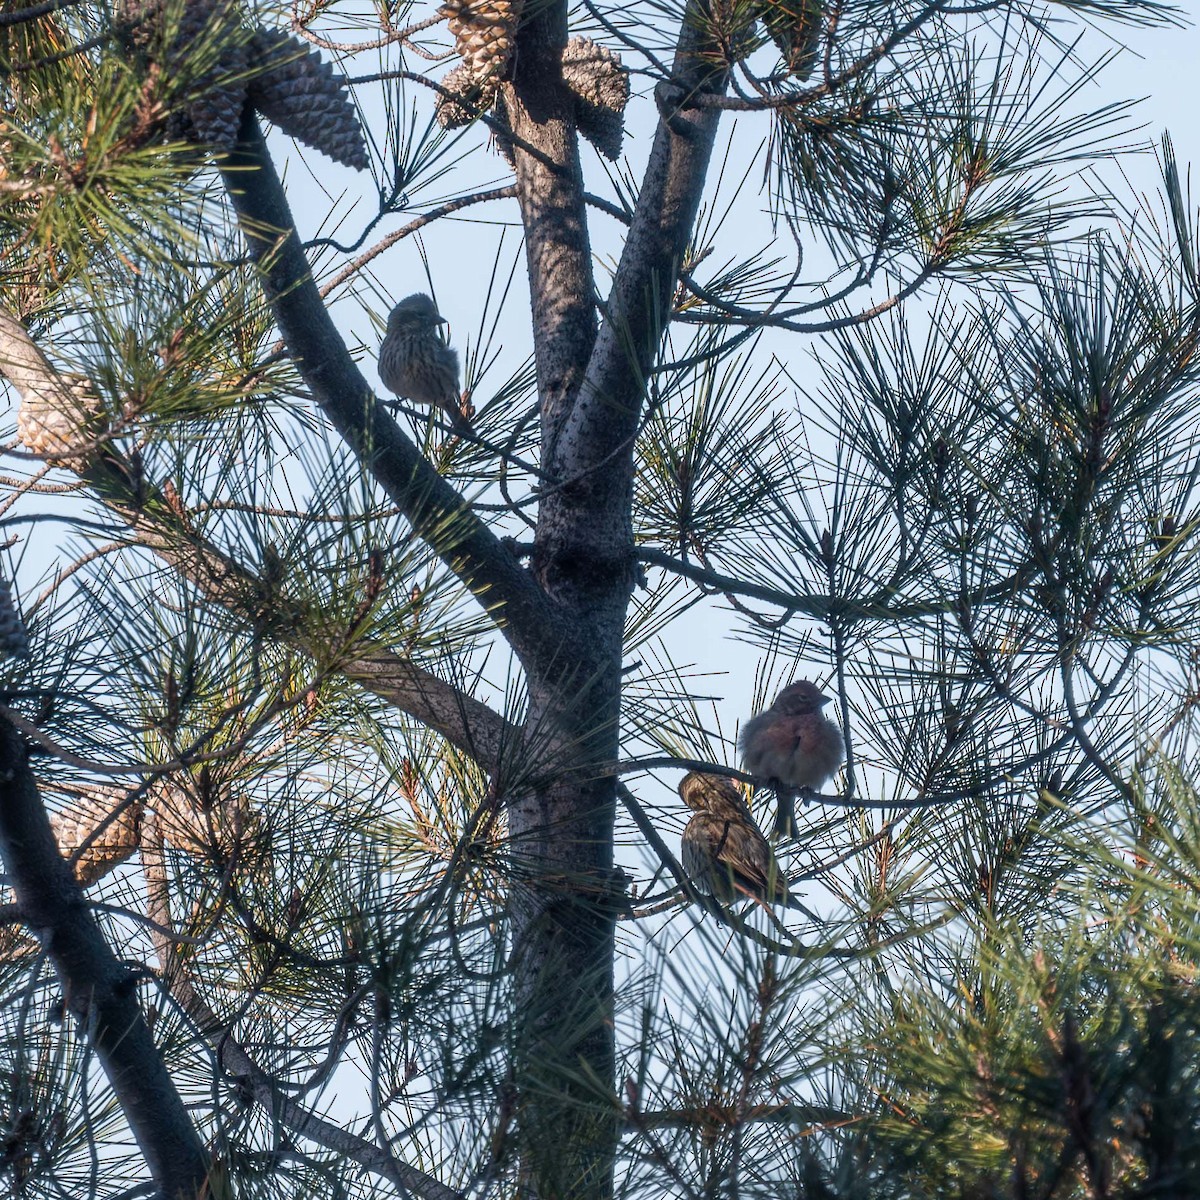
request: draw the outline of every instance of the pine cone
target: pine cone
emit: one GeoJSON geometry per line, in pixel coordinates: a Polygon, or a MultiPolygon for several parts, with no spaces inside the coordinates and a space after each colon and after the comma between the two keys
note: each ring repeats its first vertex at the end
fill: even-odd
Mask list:
{"type": "Polygon", "coordinates": [[[439,93],[435,102],[435,115],[438,122],[443,128],[450,129],[465,127],[477,119],[488,106],[488,99],[484,94],[486,89],[479,86],[473,81],[470,69],[466,63],[461,63],[444,76],[441,85],[445,93],[439,93]]]}
{"type": "Polygon", "coordinates": [[[44,388],[27,388],[23,394],[17,417],[18,437],[27,450],[49,461],[65,461],[87,452],[98,431],[97,418],[102,411],[102,406],[85,377],[64,375],[58,377],[57,385],[44,388]]]}
{"type": "Polygon", "coordinates": [[[762,10],[762,17],[767,30],[779,49],[790,75],[798,82],[804,82],[811,73],[816,62],[822,31],[822,13],[821,0],[769,0],[762,10]]]}
{"type": "Polygon", "coordinates": [[[260,861],[269,855],[265,825],[246,795],[225,791],[206,807],[199,797],[174,782],[164,781],[154,792],[154,805],[164,837],[173,847],[201,860],[226,859],[236,852],[244,867],[247,860],[260,861]]]}
{"type": "Polygon", "coordinates": [[[448,27],[471,80],[480,86],[491,83],[491,93],[485,92],[489,104],[496,87],[505,77],[512,56],[523,0],[446,0],[438,12],[447,19],[448,27]]]}
{"type": "Polygon", "coordinates": [[[322,61],[320,54],[289,34],[260,27],[253,34],[250,45],[251,53],[268,68],[249,82],[249,95],[256,108],[282,131],[344,165],[361,170],[369,165],[365,143],[356,111],[330,65],[322,61]]]}
{"type": "Polygon", "coordinates": [[[0,578],[0,657],[24,657],[28,655],[28,642],[27,633],[14,601],[11,589],[7,582],[0,578]]]}
{"type": "Polygon", "coordinates": [[[200,95],[189,103],[186,109],[190,139],[223,153],[231,151],[237,142],[246,95],[246,85],[243,77],[248,63],[246,48],[240,45],[227,45],[222,52],[219,71],[204,78],[200,95]],[[230,78],[234,82],[223,82],[230,78]]]}
{"type": "MultiPolygon", "coordinates": [[[[194,82],[194,97],[181,111],[173,114],[167,123],[167,136],[184,138],[226,153],[236,144],[246,92],[245,74],[249,63],[246,48],[247,33],[240,21],[236,0],[183,0],[184,6],[171,45],[160,51],[165,60],[161,65],[170,73],[185,69],[186,57],[198,41],[220,40],[216,66],[194,82]]],[[[154,49],[169,9],[165,0],[121,0],[115,13],[131,43],[142,49],[154,49]]]]}
{"type": "Polygon", "coordinates": [[[576,97],[576,122],[579,130],[601,154],[614,161],[619,157],[623,138],[623,115],[630,93],[628,72],[624,68],[618,55],[586,37],[573,37],[563,52],[562,64],[563,80],[576,97]]]}
{"type": "MultiPolygon", "coordinates": [[[[364,170],[369,162],[358,116],[329,64],[323,62],[319,53],[285,32],[259,27],[252,32],[242,24],[238,0],[185,0],[177,34],[163,54],[166,70],[184,64],[189,47],[199,38],[220,38],[217,66],[195,82],[193,99],[167,121],[167,136],[182,137],[226,153],[236,144],[243,107],[248,97],[259,111],[284,132],[345,165],[364,170]]],[[[167,0],[120,0],[116,13],[133,45],[151,50],[162,29],[167,0]]]]}
{"type": "MultiPolygon", "coordinates": [[[[75,863],[75,874],[81,886],[86,887],[96,882],[133,854],[140,846],[140,830],[144,801],[140,798],[120,811],[88,845],[75,863]]],[[[126,792],[120,788],[99,786],[88,789],[71,786],[61,789],[73,798],[69,806],[51,815],[50,823],[62,854],[68,858],[79,849],[85,841],[125,800],[126,792]]]]}

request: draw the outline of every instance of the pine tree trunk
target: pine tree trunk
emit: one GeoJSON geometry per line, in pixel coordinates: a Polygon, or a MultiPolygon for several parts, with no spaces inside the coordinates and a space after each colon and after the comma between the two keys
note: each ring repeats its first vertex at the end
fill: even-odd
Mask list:
{"type": "Polygon", "coordinates": [[[552,1200],[601,1200],[611,1196],[617,1131],[613,1101],[613,974],[615,905],[611,893],[614,790],[611,778],[587,780],[585,771],[513,803],[509,815],[514,874],[511,886],[518,1137],[522,1194],[552,1200]]]}

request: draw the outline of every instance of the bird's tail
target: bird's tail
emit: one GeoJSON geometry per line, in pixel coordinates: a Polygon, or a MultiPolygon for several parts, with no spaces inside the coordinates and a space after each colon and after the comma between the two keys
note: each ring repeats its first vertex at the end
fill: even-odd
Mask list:
{"type": "Polygon", "coordinates": [[[798,829],[795,816],[795,792],[778,785],[776,790],[777,800],[777,807],[775,820],[773,828],[773,835],[776,840],[793,839],[798,836],[798,829]]]}

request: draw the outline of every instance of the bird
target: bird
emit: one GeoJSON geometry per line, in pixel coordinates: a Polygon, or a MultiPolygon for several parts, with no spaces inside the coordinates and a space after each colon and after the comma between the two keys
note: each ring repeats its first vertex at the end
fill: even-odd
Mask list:
{"type": "Polygon", "coordinates": [[[680,780],[678,791],[685,804],[696,813],[685,827],[681,841],[681,860],[685,872],[699,890],[727,902],[745,897],[765,902],[792,904],[786,880],[779,869],[767,840],[760,831],[738,789],[725,777],[693,771],[680,780]]]}
{"type": "Polygon", "coordinates": [[[769,707],[748,721],[741,732],[740,743],[743,765],[748,773],[771,784],[777,793],[778,807],[773,832],[776,837],[795,838],[794,790],[816,790],[833,776],[845,759],[845,743],[839,726],[821,714],[821,708],[832,700],[811,681],[803,678],[782,689],[769,707]]]}
{"type": "Polygon", "coordinates": [[[438,327],[446,323],[431,297],[421,292],[405,297],[389,313],[385,337],[379,346],[378,371],[383,385],[397,395],[423,405],[437,405],[447,414],[458,432],[470,431],[472,427],[461,409],[458,354],[447,343],[438,327]]]}

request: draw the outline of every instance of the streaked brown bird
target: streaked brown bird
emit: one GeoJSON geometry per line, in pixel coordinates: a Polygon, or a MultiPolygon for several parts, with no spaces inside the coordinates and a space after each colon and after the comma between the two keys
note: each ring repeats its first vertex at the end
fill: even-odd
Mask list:
{"type": "Polygon", "coordinates": [[[780,837],[796,837],[794,794],[796,790],[816,790],[834,775],[845,759],[845,745],[840,728],[819,711],[832,699],[806,678],[785,687],[768,708],[748,721],[741,732],[740,745],[744,767],[748,773],[769,783],[777,793],[778,805],[773,833],[780,837]]]}
{"type": "Polygon", "coordinates": [[[378,352],[378,372],[383,385],[397,395],[419,404],[441,407],[459,432],[473,428],[462,411],[459,378],[458,353],[447,344],[440,327],[446,323],[430,296],[418,292],[398,302],[389,315],[386,333],[378,352]]]}
{"type": "Polygon", "coordinates": [[[791,903],[787,883],[778,866],[768,843],[758,828],[738,789],[727,778],[693,771],[686,775],[677,786],[684,803],[695,813],[684,829],[681,841],[681,856],[683,869],[699,890],[726,902],[746,898],[775,903],[791,903]]]}

